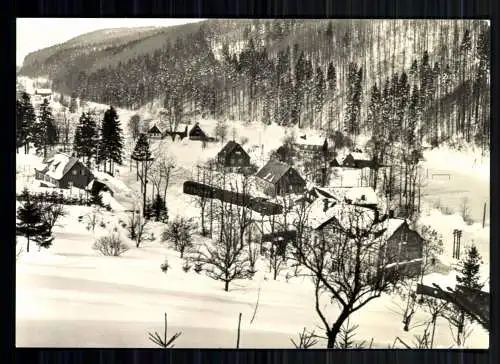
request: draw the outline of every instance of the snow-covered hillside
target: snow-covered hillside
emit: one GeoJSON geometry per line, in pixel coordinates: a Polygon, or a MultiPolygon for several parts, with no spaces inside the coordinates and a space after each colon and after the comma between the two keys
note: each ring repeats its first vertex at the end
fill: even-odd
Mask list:
{"type": "MultiPolygon", "coordinates": [[[[292,348],[290,337],[295,338],[305,326],[312,329],[321,325],[314,310],[314,286],[308,278],[288,278],[286,269],[274,281],[265,260],[260,260],[257,274],[250,280],[235,281],[229,292],[223,292],[223,284],[191,270],[184,273],[179,253],[160,240],[165,224],[153,223],[148,225],[147,238],[139,249],[128,237],[122,225],[138,198],[140,183],[130,159],[133,143],[126,142],[125,164],[117,167],[114,178],[97,170],[92,172],[114,190],[114,196],[104,195],[105,202],[110,204],[113,212],[103,211],[95,232],[88,231],[84,218],[80,223],[78,217],[91,214],[92,207],[66,206],[67,213],[54,229],[54,246],[47,250],[23,252],[16,264],[16,346],[103,347],[153,347],[147,336],[148,331],[160,331],[164,312],[168,312],[169,332],[182,331],[175,347],[234,347],[238,314],[242,313],[241,348],[268,347],[292,348]],[[102,256],[91,247],[96,237],[103,235],[114,227],[131,248],[120,257],[102,256]],[[165,274],[159,269],[167,256],[170,267],[165,274]],[[259,303],[254,320],[250,323],[258,299],[259,303]]],[[[426,152],[424,166],[432,174],[449,174],[450,178],[444,182],[438,179],[429,178],[424,197],[424,212],[420,222],[429,225],[443,235],[445,250],[442,260],[449,270],[446,274],[434,273],[426,277],[423,283],[439,283],[444,287],[455,283],[454,262],[451,258],[452,229],[463,229],[463,242],[475,242],[485,263],[481,272],[485,281],[489,273],[489,226],[481,227],[482,207],[484,202],[489,203],[489,164],[487,159],[473,161],[465,153],[451,152],[445,148],[426,152]],[[439,197],[442,204],[457,212],[461,197],[469,197],[474,224],[468,226],[458,214],[446,215],[432,208],[434,196],[439,197]]],[[[204,149],[201,142],[186,139],[173,142],[167,138],[151,144],[155,157],[167,156],[175,162],[166,199],[170,217],[181,216],[199,218],[199,210],[193,197],[182,193],[183,182],[196,176],[196,166],[214,157],[224,144],[210,142],[204,149]]],[[[388,348],[397,336],[409,343],[421,329],[404,332],[397,306],[401,304],[396,296],[383,295],[353,315],[351,322],[359,325],[358,334],[360,340],[373,340],[373,348],[388,348]]],[[[247,140],[242,147],[250,154],[252,162],[261,167],[267,162],[270,153],[282,144],[283,139],[293,131],[273,124],[233,122],[229,124],[228,139],[239,141],[247,140]]],[[[19,153],[16,160],[18,194],[25,185],[34,189],[34,166],[42,161],[38,156],[19,153]]],[[[439,319],[436,329],[435,348],[449,348],[453,341],[446,321],[439,319]]],[[[474,334],[469,337],[465,346],[473,348],[488,348],[488,334],[474,324],[474,334]]],[[[117,108],[125,135],[129,139],[126,123],[135,112],[117,108]]],[[[200,127],[212,136],[216,121],[199,119],[200,127]]],[[[319,131],[301,129],[294,133],[321,136],[319,131]]],[[[106,109],[104,105],[88,103],[87,108],[106,109]]],[[[425,312],[417,311],[415,321],[424,320],[425,312]]],[[[335,317],[337,307],[330,304],[329,316],[335,317]]],[[[196,235],[195,244],[203,243],[206,238],[196,235]]],[[[24,238],[18,237],[18,245],[23,246],[24,238]]]]}

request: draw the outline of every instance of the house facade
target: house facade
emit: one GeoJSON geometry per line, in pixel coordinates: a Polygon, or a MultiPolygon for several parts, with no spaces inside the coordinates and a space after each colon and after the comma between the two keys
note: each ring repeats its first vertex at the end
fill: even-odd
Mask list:
{"type": "Polygon", "coordinates": [[[313,243],[318,244],[323,238],[332,241],[345,241],[346,231],[352,230],[353,225],[358,229],[371,231],[365,239],[366,249],[364,253],[363,263],[371,273],[373,278],[382,271],[390,273],[396,272],[408,276],[413,276],[419,274],[421,270],[423,253],[423,240],[417,232],[411,229],[406,220],[381,216],[376,210],[360,206],[342,203],[330,198],[319,198],[310,205],[310,214],[308,223],[313,243]],[[343,238],[331,238],[337,234],[341,234],[343,238]]]}
{"type": "Polygon", "coordinates": [[[161,138],[162,134],[158,127],[157,128],[156,123],[153,127],[148,130],[148,134],[147,132],[148,137],[155,139],[161,138]]]}
{"type": "Polygon", "coordinates": [[[294,168],[284,163],[274,160],[270,160],[265,166],[256,173],[256,184],[261,191],[267,195],[272,196],[290,194],[296,194],[304,192],[306,186],[306,182],[294,168]]]}
{"type": "Polygon", "coordinates": [[[206,140],[208,136],[206,134],[201,128],[198,122],[193,127],[189,132],[189,139],[192,140],[206,140]]]}
{"type": "Polygon", "coordinates": [[[216,160],[218,165],[226,168],[235,169],[250,166],[250,157],[240,144],[233,141],[229,141],[222,149],[217,155],[216,160]]]}
{"type": "Polygon", "coordinates": [[[85,189],[94,178],[90,170],[75,157],[71,157],[63,153],[59,153],[50,158],[41,165],[35,169],[35,179],[46,182],[50,186],[58,188],[68,188],[73,187],[85,189]]]}

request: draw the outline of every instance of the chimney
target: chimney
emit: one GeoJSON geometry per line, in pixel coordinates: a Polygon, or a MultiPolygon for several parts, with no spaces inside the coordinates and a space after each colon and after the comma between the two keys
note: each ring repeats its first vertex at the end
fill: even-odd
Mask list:
{"type": "Polygon", "coordinates": [[[328,205],[329,202],[328,199],[324,198],[326,199],[323,200],[324,204],[323,212],[326,212],[327,211],[329,206],[328,205]]]}

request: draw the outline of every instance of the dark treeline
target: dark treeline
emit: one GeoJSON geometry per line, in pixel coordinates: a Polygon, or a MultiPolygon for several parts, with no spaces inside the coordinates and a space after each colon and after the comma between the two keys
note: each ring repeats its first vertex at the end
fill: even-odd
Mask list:
{"type": "MultiPolygon", "coordinates": [[[[414,131],[419,142],[423,140],[436,144],[457,135],[486,148],[489,144],[489,25],[482,21],[423,20],[373,21],[348,20],[314,21],[289,20],[253,21],[210,21],[200,23],[197,30],[171,37],[153,49],[97,69],[89,67],[70,72],[54,80],[55,87],[74,90],[81,99],[133,109],[160,99],[170,119],[177,123],[193,115],[254,121],[325,129],[329,131],[340,130],[354,136],[362,131],[402,141],[408,130],[414,131]]],[[[127,46],[119,45],[114,52],[123,52],[127,46]]]]}

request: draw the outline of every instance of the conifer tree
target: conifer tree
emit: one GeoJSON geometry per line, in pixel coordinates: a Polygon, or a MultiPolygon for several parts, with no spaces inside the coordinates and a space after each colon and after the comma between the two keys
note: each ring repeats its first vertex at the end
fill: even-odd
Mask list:
{"type": "Polygon", "coordinates": [[[20,145],[24,145],[25,149],[25,153],[29,153],[29,144],[33,142],[32,133],[32,129],[36,121],[36,116],[35,111],[28,93],[23,92],[19,103],[19,107],[16,111],[16,115],[19,119],[16,124],[18,127],[16,135],[18,143],[23,143],[20,145]]]}
{"type": "Polygon", "coordinates": [[[75,132],[74,146],[74,150],[78,157],[85,157],[87,166],[90,167],[91,158],[95,156],[97,151],[97,145],[98,139],[96,123],[92,115],[89,112],[81,114],[78,125],[75,132]]]}
{"type": "Polygon", "coordinates": [[[482,260],[477,248],[475,245],[472,245],[467,249],[466,254],[459,264],[459,275],[457,275],[456,279],[459,284],[464,286],[468,288],[481,290],[483,288],[484,284],[480,282],[480,275],[479,273],[482,262],[482,260]]]}
{"type": "Polygon", "coordinates": [[[149,209],[151,217],[152,217],[158,222],[166,222],[168,219],[168,211],[165,202],[162,197],[158,194],[157,194],[151,205],[149,209]]]}
{"type": "Polygon", "coordinates": [[[143,195],[143,214],[145,215],[147,207],[146,204],[147,180],[148,170],[150,166],[152,161],[151,152],[149,148],[149,143],[146,134],[142,133],[140,134],[133,152],[131,156],[131,159],[136,161],[137,178],[141,180],[141,191],[143,195]],[[139,172],[139,162],[140,164],[140,172],[139,172]]]}
{"type": "Polygon", "coordinates": [[[38,152],[43,151],[43,156],[46,157],[47,153],[47,147],[56,145],[57,139],[57,130],[55,126],[55,122],[48,100],[45,98],[43,102],[40,106],[40,111],[38,120],[34,124],[32,129],[32,133],[33,142],[37,151],[38,152]]]}
{"type": "Polygon", "coordinates": [[[98,153],[98,163],[107,162],[109,163],[109,172],[113,174],[113,169],[112,167],[113,163],[122,164],[123,142],[122,131],[116,110],[111,106],[104,114],[101,130],[101,135],[98,153]]]}
{"type": "Polygon", "coordinates": [[[29,252],[30,242],[32,240],[36,242],[41,247],[49,247],[53,239],[51,235],[49,226],[44,222],[42,209],[40,204],[30,199],[28,199],[22,206],[18,208],[17,214],[17,218],[19,221],[16,225],[16,235],[23,235],[27,240],[27,252],[29,252]]]}

